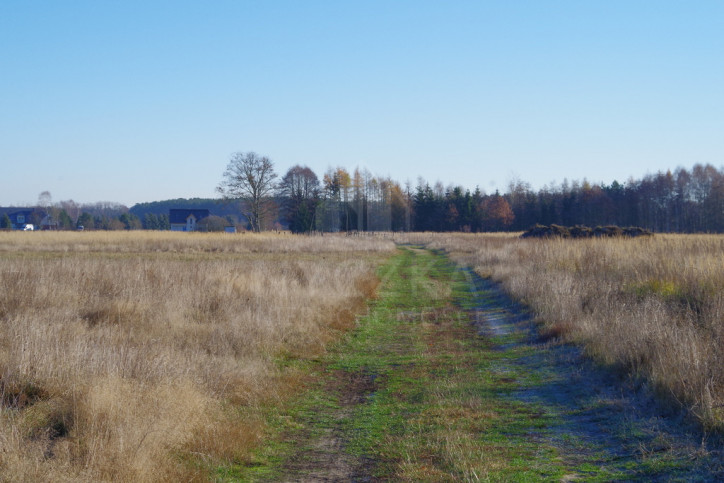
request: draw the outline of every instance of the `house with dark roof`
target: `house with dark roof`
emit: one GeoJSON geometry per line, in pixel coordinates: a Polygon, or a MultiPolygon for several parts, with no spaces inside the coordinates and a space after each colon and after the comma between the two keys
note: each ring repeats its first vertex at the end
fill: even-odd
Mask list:
{"type": "Polygon", "coordinates": [[[31,217],[33,210],[24,210],[20,211],[17,211],[8,215],[12,224],[12,229],[23,229],[26,224],[32,224],[31,217]]]}
{"type": "Polygon", "coordinates": [[[210,211],[207,209],[169,209],[169,219],[171,231],[196,231],[197,229],[198,222],[210,215],[210,211]]]}
{"type": "Polygon", "coordinates": [[[39,224],[39,220],[45,217],[45,213],[37,211],[33,209],[28,209],[8,213],[13,229],[18,230],[24,230],[28,225],[39,224]]]}

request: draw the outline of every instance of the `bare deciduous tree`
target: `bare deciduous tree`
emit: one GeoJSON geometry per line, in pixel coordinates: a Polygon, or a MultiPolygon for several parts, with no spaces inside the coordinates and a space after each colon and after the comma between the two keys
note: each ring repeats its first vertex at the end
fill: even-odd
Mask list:
{"type": "Polygon", "coordinates": [[[273,162],[267,157],[253,152],[237,152],[232,155],[217,190],[226,200],[235,200],[240,199],[245,201],[243,210],[251,225],[253,231],[261,231],[264,218],[273,203],[271,199],[275,186],[274,181],[278,175],[274,172],[273,162]]]}
{"type": "Polygon", "coordinates": [[[52,204],[52,196],[50,192],[46,190],[46,191],[41,192],[38,197],[38,205],[39,207],[47,210],[52,204]]]}
{"type": "Polygon", "coordinates": [[[319,200],[319,181],[315,173],[307,166],[296,165],[288,170],[279,184],[279,192],[285,200],[284,205],[286,217],[291,231],[296,233],[309,232],[315,228],[315,219],[317,204],[319,200]]]}
{"type": "Polygon", "coordinates": [[[60,204],[61,209],[65,210],[69,216],[71,220],[75,223],[80,215],[80,205],[79,205],[71,199],[65,201],[61,201],[60,204]]]}
{"type": "Polygon", "coordinates": [[[305,200],[314,198],[318,196],[319,185],[319,181],[316,175],[309,167],[305,166],[296,165],[289,169],[280,182],[279,188],[282,195],[295,200],[305,200]]]}

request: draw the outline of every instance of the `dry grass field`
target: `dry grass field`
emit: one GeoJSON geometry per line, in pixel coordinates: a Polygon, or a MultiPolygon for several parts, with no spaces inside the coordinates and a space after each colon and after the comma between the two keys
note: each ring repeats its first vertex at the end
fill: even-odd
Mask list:
{"type": "Polygon", "coordinates": [[[324,350],[324,345],[350,326],[377,284],[373,268],[394,249],[390,241],[329,236],[312,238],[283,235],[245,235],[130,232],[34,233],[2,232],[0,242],[0,479],[11,481],[109,480],[140,481],[207,479],[209,469],[229,461],[245,461],[263,431],[258,409],[295,391],[305,377],[296,369],[278,364],[281,357],[314,357],[324,350]]]}
{"type": "Polygon", "coordinates": [[[411,241],[426,242],[432,247],[444,249],[459,261],[470,265],[480,274],[500,281],[511,295],[527,304],[540,320],[542,336],[581,344],[589,355],[604,363],[618,368],[647,382],[671,407],[687,407],[707,430],[724,431],[724,237],[712,235],[657,235],[652,238],[567,240],[555,239],[521,239],[512,234],[474,235],[413,235],[411,241]]]}

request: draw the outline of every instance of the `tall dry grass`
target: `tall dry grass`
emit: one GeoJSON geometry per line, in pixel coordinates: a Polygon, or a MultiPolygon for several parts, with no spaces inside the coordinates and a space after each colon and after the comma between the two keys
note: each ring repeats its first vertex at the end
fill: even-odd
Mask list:
{"type": "Polygon", "coordinates": [[[360,244],[360,237],[347,237],[343,235],[327,234],[315,236],[298,236],[285,233],[268,233],[256,234],[242,233],[234,235],[224,234],[189,233],[151,231],[98,231],[76,232],[22,232],[0,231],[0,253],[5,254],[41,251],[46,253],[70,252],[74,253],[97,252],[130,253],[167,253],[244,254],[293,253],[310,255],[331,252],[346,252],[377,253],[390,250],[389,240],[378,237],[361,237],[364,241],[360,244]]]}
{"type": "Polygon", "coordinates": [[[262,434],[260,408],[286,397],[300,385],[302,375],[277,363],[280,357],[314,357],[343,330],[353,325],[354,317],[377,286],[373,267],[394,247],[388,242],[327,237],[312,238],[277,235],[209,235],[174,233],[0,233],[0,479],[18,481],[93,480],[147,481],[205,479],[216,465],[245,461],[262,434]]]}
{"type": "Polygon", "coordinates": [[[606,364],[613,365],[648,382],[664,399],[687,408],[708,429],[724,432],[724,237],[713,235],[659,235],[644,239],[590,239],[586,240],[538,239],[521,240],[515,235],[444,235],[416,235],[431,246],[447,250],[460,261],[474,267],[477,272],[501,282],[509,293],[532,308],[540,322],[543,335],[583,345],[588,354],[606,364]]]}

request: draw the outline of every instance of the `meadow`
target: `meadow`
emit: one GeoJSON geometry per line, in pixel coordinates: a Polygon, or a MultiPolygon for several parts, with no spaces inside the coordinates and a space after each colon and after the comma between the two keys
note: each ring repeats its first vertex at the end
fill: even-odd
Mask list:
{"type": "Polygon", "coordinates": [[[705,431],[724,432],[724,237],[716,235],[673,235],[659,234],[649,238],[597,238],[581,240],[547,239],[521,239],[515,234],[470,235],[464,234],[419,235],[407,239],[449,252],[454,259],[473,268],[481,275],[501,283],[510,295],[526,304],[535,315],[543,340],[577,343],[594,359],[649,387],[658,395],[663,407],[676,411],[682,409],[695,418],[705,431]]]}
{"type": "Polygon", "coordinates": [[[146,481],[208,479],[216,466],[245,462],[263,434],[265,424],[259,412],[298,391],[307,377],[302,370],[285,360],[312,359],[324,353],[326,344],[354,325],[355,318],[376,290],[375,268],[395,249],[390,241],[332,236],[247,235],[129,232],[33,233],[1,232],[0,245],[0,479],[10,481],[146,481]]]}
{"type": "MultiPolygon", "coordinates": [[[[254,466],[254,452],[267,434],[270,408],[279,407],[314,382],[302,361],[319,361],[356,321],[378,289],[377,268],[395,252],[394,243],[382,237],[199,234],[160,232],[0,232],[0,479],[10,481],[108,481],[209,480],[219,468],[254,466]]],[[[500,283],[512,297],[524,303],[535,317],[542,342],[579,344],[590,357],[656,392],[663,406],[692,415],[706,431],[723,433],[724,413],[724,237],[704,235],[658,235],[648,238],[562,239],[521,239],[515,234],[395,234],[397,241],[421,244],[447,252],[451,258],[500,283]]]]}

